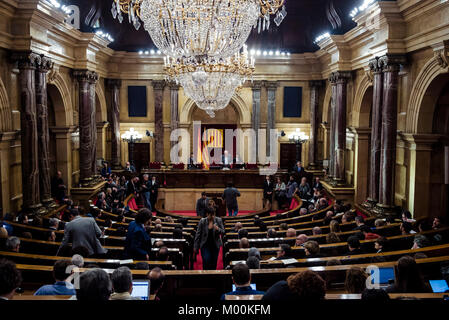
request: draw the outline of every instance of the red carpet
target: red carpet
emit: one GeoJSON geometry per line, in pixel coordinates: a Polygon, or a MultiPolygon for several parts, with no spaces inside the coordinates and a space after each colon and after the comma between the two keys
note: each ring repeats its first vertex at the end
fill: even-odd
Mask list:
{"type": "MultiPolygon", "coordinates": [[[[194,270],[203,270],[201,253],[199,250],[196,261],[194,263],[194,270]]],[[[220,250],[217,263],[217,270],[223,270],[223,247],[221,247],[220,250]]]]}

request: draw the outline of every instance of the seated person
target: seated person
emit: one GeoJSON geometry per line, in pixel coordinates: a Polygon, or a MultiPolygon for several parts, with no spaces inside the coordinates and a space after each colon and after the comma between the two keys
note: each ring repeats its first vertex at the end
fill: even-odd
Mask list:
{"type": "Polygon", "coordinates": [[[168,261],[169,259],[169,251],[167,247],[165,246],[164,246],[160,248],[157,254],[156,259],[159,261],[168,261]]]}
{"type": "Polygon", "coordinates": [[[423,248],[431,245],[427,237],[423,235],[416,235],[414,238],[413,243],[412,250],[415,249],[423,248]]]}
{"type": "Polygon", "coordinates": [[[410,222],[403,221],[400,226],[400,230],[402,235],[414,234],[417,233],[413,230],[412,225],[410,222]]]}
{"type": "Polygon", "coordinates": [[[81,274],[79,278],[79,288],[76,289],[76,298],[73,299],[81,301],[97,302],[104,301],[109,301],[112,290],[112,285],[108,273],[102,269],[97,268],[93,268],[86,271],[81,274]]]}
{"type": "Polygon", "coordinates": [[[150,299],[152,300],[159,301],[158,293],[159,291],[163,286],[165,278],[165,276],[161,268],[157,267],[155,267],[150,271],[148,275],[148,279],[150,280],[150,299]]]}
{"type": "Polygon", "coordinates": [[[292,251],[290,245],[286,244],[281,244],[277,252],[277,256],[275,260],[279,260],[290,259],[291,257],[292,251]]]}
{"type": "Polygon", "coordinates": [[[275,229],[271,228],[267,231],[267,238],[275,238],[277,237],[277,233],[275,229]]]}
{"type": "Polygon", "coordinates": [[[428,283],[425,282],[417,264],[415,260],[410,256],[402,256],[398,261],[395,272],[395,282],[385,290],[389,293],[428,293],[432,292],[432,291],[428,283]]]}
{"type": "Polygon", "coordinates": [[[42,295],[74,295],[76,294],[74,286],[70,282],[68,278],[71,276],[70,267],[72,263],[68,260],[59,260],[54,263],[53,269],[53,276],[56,282],[51,285],[45,285],[40,288],[33,294],[37,296],[42,295]]]}
{"type": "Polygon", "coordinates": [[[235,223],[233,231],[236,232],[238,232],[241,228],[242,230],[243,226],[241,222],[236,222],[238,223],[235,223]]]}
{"type": "Polygon", "coordinates": [[[380,237],[380,235],[373,233],[370,227],[366,225],[361,225],[359,229],[363,235],[364,236],[364,240],[369,240],[376,239],[380,237]]]}
{"type": "Polygon", "coordinates": [[[252,257],[253,256],[260,260],[261,260],[261,257],[260,252],[257,248],[253,247],[249,249],[248,253],[248,257],[252,257]]]}
{"type": "Polygon", "coordinates": [[[302,199],[308,199],[312,198],[312,192],[310,187],[308,183],[307,184],[307,179],[306,177],[302,177],[301,179],[301,183],[299,184],[298,189],[299,197],[302,199]]]}
{"type": "Polygon", "coordinates": [[[325,298],[326,288],[326,283],[321,276],[314,272],[309,270],[288,276],[287,281],[283,280],[278,282],[271,287],[262,298],[263,301],[277,301],[281,302],[290,301],[298,301],[322,300],[325,298]]]}
{"type": "Polygon", "coordinates": [[[348,255],[352,255],[363,254],[363,253],[360,247],[361,247],[359,239],[357,236],[350,236],[347,241],[349,251],[345,254],[348,255]]]}
{"type": "Polygon", "coordinates": [[[10,236],[6,241],[6,250],[12,252],[19,252],[20,248],[20,244],[21,242],[19,238],[14,236],[10,236]]]}
{"type": "Polygon", "coordinates": [[[387,242],[388,242],[387,238],[382,236],[375,240],[375,245],[376,253],[382,253],[386,251],[387,242]]]}
{"type": "Polygon", "coordinates": [[[142,300],[138,297],[132,297],[131,294],[133,290],[133,279],[131,271],[127,266],[123,266],[118,268],[111,274],[111,278],[113,290],[113,292],[110,297],[110,300],[142,300]]]}
{"type": "Polygon", "coordinates": [[[299,212],[299,215],[302,216],[308,214],[308,209],[306,208],[301,208],[299,212]]]}
{"type": "Polygon", "coordinates": [[[286,237],[289,238],[296,237],[296,230],[292,228],[288,228],[286,233],[286,237]]]}
{"type": "Polygon", "coordinates": [[[246,248],[250,248],[250,246],[249,242],[247,238],[242,238],[241,240],[240,238],[239,244],[239,248],[241,249],[246,248]]]}
{"type": "Polygon", "coordinates": [[[361,294],[366,288],[366,280],[368,275],[367,274],[362,268],[358,267],[351,267],[351,268],[347,270],[346,274],[345,285],[346,292],[349,294],[361,294]]]}
{"type": "Polygon", "coordinates": [[[12,262],[1,258],[0,263],[0,300],[12,300],[16,292],[16,289],[21,285],[22,281],[22,277],[20,271],[16,267],[16,265],[12,262]]]}
{"type": "Polygon", "coordinates": [[[315,235],[321,235],[322,233],[322,231],[320,227],[316,226],[312,229],[312,234],[315,235]]]}
{"type": "Polygon", "coordinates": [[[383,219],[376,219],[374,223],[375,227],[375,228],[379,228],[385,226],[386,226],[386,221],[383,219]]]}
{"type": "Polygon", "coordinates": [[[288,224],[286,223],[281,223],[279,227],[279,230],[282,231],[286,231],[288,228],[288,224]]]}
{"type": "Polygon", "coordinates": [[[302,234],[298,235],[295,242],[295,246],[301,246],[308,241],[308,236],[305,234],[302,234]]]}
{"type": "Polygon", "coordinates": [[[360,230],[362,226],[365,226],[365,222],[363,217],[361,216],[356,216],[354,220],[355,220],[356,226],[353,230],[355,231],[360,230]]]}
{"type": "Polygon", "coordinates": [[[320,253],[320,247],[317,241],[307,241],[304,245],[305,252],[306,258],[320,258],[324,256],[321,254],[320,253]]]}
{"type": "Polygon", "coordinates": [[[437,229],[439,229],[443,227],[444,226],[443,222],[443,218],[441,217],[435,217],[433,220],[432,224],[432,228],[436,230],[437,229]]]}
{"type": "Polygon", "coordinates": [[[253,256],[249,256],[246,262],[246,266],[247,265],[249,269],[260,269],[260,261],[257,257],[253,256]]]}
{"type": "Polygon", "coordinates": [[[225,295],[261,295],[265,294],[265,292],[252,289],[250,285],[251,281],[251,276],[249,268],[245,263],[239,263],[233,267],[232,272],[232,280],[236,287],[236,290],[227,293],[221,296],[221,300],[225,300],[225,295]]]}

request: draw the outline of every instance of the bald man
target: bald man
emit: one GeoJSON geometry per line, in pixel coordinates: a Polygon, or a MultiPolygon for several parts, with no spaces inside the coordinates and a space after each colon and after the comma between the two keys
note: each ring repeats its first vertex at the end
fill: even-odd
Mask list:
{"type": "Polygon", "coordinates": [[[304,243],[308,241],[308,236],[305,234],[302,234],[298,235],[296,239],[295,246],[300,246],[304,244],[304,243]]]}
{"type": "Polygon", "coordinates": [[[296,237],[296,230],[292,228],[288,228],[287,233],[286,231],[286,236],[287,238],[296,237]]]}
{"type": "Polygon", "coordinates": [[[163,286],[165,277],[163,272],[161,268],[157,267],[155,267],[150,271],[148,275],[148,279],[150,280],[150,299],[153,300],[159,301],[160,300],[157,296],[157,295],[159,291],[162,287],[163,286]]]}

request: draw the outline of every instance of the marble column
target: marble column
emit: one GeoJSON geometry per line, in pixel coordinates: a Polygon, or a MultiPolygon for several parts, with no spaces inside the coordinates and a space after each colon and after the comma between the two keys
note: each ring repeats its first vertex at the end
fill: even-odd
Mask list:
{"type": "Polygon", "coordinates": [[[103,121],[96,123],[97,141],[97,145],[96,143],[97,148],[96,153],[97,151],[97,157],[100,159],[106,160],[106,131],[109,124],[109,122],[103,121]]]}
{"type": "Polygon", "coordinates": [[[164,158],[164,138],[163,115],[163,93],[166,83],[167,82],[163,81],[153,81],[154,98],[155,108],[154,107],[155,113],[154,119],[155,123],[155,130],[154,134],[155,146],[155,162],[163,162],[164,158]]]}
{"type": "Polygon", "coordinates": [[[96,131],[95,108],[95,94],[92,99],[91,84],[98,79],[98,75],[94,72],[86,70],[76,70],[73,75],[78,79],[79,89],[79,134],[80,144],[79,151],[80,173],[80,183],[85,186],[92,182],[95,171],[93,171],[93,163],[95,160],[94,156],[96,153],[96,131]]]}
{"type": "Polygon", "coordinates": [[[122,168],[120,163],[121,159],[121,149],[120,144],[121,140],[120,133],[120,96],[121,80],[117,79],[107,79],[106,83],[111,93],[111,110],[110,114],[111,132],[111,164],[112,168],[117,170],[122,168]]]}
{"type": "Polygon", "coordinates": [[[94,72],[92,76],[88,78],[89,86],[89,94],[90,104],[92,107],[92,112],[90,115],[90,123],[92,127],[91,131],[92,135],[92,139],[93,145],[92,143],[91,158],[91,168],[93,177],[98,177],[99,173],[97,167],[96,158],[97,160],[97,144],[98,136],[97,132],[96,113],[96,94],[95,90],[96,84],[98,80],[98,74],[94,72]]]}
{"type": "Polygon", "coordinates": [[[380,163],[381,136],[382,120],[383,81],[383,74],[382,69],[379,65],[379,59],[377,58],[370,60],[369,65],[370,69],[373,74],[373,100],[371,122],[371,143],[370,166],[369,187],[368,198],[364,205],[367,208],[373,208],[379,199],[379,185],[380,163]]]}
{"type": "Polygon", "coordinates": [[[322,81],[309,81],[310,93],[310,125],[311,123],[309,142],[309,158],[308,160],[310,169],[316,169],[318,166],[318,161],[317,157],[318,151],[318,140],[319,118],[318,114],[319,110],[319,90],[322,85],[322,81]]]}
{"type": "Polygon", "coordinates": [[[42,203],[47,207],[56,207],[56,204],[52,198],[51,193],[50,159],[50,155],[49,144],[50,140],[48,122],[47,86],[47,81],[46,74],[53,66],[53,62],[44,56],[42,54],[41,59],[41,63],[37,66],[36,75],[36,103],[37,115],[39,162],[40,190],[40,198],[42,203]]]}
{"type": "Polygon", "coordinates": [[[334,169],[335,169],[334,165],[335,159],[335,123],[336,99],[337,91],[336,80],[333,76],[333,74],[330,75],[329,80],[331,87],[331,94],[330,109],[331,107],[330,116],[330,121],[329,128],[330,126],[329,139],[329,165],[328,180],[332,182],[335,174],[334,169]]]}
{"type": "Polygon", "coordinates": [[[379,67],[381,67],[384,73],[382,112],[381,142],[380,161],[380,173],[379,196],[379,201],[374,209],[377,214],[384,215],[394,214],[394,208],[395,190],[394,186],[395,180],[396,154],[397,128],[398,92],[398,76],[400,69],[400,65],[405,63],[405,56],[401,55],[387,55],[379,58],[379,67]]]}
{"type": "Polygon", "coordinates": [[[255,132],[256,136],[256,149],[255,147],[256,153],[256,159],[258,155],[258,131],[260,128],[260,113],[261,93],[261,89],[263,85],[263,81],[254,81],[252,84],[252,116],[251,120],[252,128],[255,132]]]}
{"type": "MultiPolygon", "coordinates": [[[[171,109],[170,115],[171,119],[170,126],[171,131],[178,129],[179,123],[179,112],[178,108],[179,108],[178,102],[179,98],[178,99],[179,89],[179,85],[175,83],[171,83],[169,84],[170,90],[170,111],[171,109]]],[[[173,148],[173,146],[177,144],[176,140],[170,142],[171,148],[173,148]]]]}
{"type": "Polygon", "coordinates": [[[21,133],[21,155],[22,177],[22,187],[23,201],[22,208],[24,212],[39,214],[43,214],[45,210],[40,201],[39,168],[39,149],[38,124],[36,104],[36,92],[35,79],[36,67],[41,63],[42,57],[32,52],[15,52],[12,56],[13,60],[18,62],[19,76],[20,96],[21,109],[20,107],[21,133]]]}
{"type": "Polygon", "coordinates": [[[347,83],[351,76],[350,72],[343,71],[333,72],[331,76],[336,84],[335,89],[335,98],[334,105],[335,103],[334,119],[333,117],[334,123],[333,127],[334,131],[334,154],[333,167],[334,165],[333,174],[334,184],[343,185],[345,182],[345,162],[346,140],[346,127],[347,87],[347,83]]]}
{"type": "MultiPolygon", "coordinates": [[[[271,138],[270,130],[275,129],[276,113],[276,91],[278,87],[278,81],[268,81],[265,83],[267,90],[267,98],[268,102],[267,107],[267,117],[266,140],[266,155],[269,156],[271,155],[270,149],[271,147],[271,141],[270,136],[271,138]]],[[[274,151],[277,152],[277,150],[274,151]]]]}
{"type": "Polygon", "coordinates": [[[15,144],[14,142],[17,137],[17,132],[0,132],[0,195],[1,201],[0,205],[3,210],[3,213],[11,212],[13,209],[11,206],[11,199],[10,180],[11,155],[11,146],[15,144]]]}

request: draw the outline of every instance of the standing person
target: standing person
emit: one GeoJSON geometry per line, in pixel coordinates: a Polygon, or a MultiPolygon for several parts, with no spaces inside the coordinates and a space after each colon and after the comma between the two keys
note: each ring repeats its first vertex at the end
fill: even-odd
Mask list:
{"type": "Polygon", "coordinates": [[[147,229],[151,224],[152,213],[148,208],[143,208],[138,211],[135,220],[130,222],[127,233],[125,241],[124,254],[126,258],[131,258],[137,260],[149,260],[149,254],[151,251],[151,240],[150,236],[147,231],[147,229]]]}
{"type": "Polygon", "coordinates": [[[105,254],[108,251],[102,247],[99,238],[103,235],[94,218],[88,217],[80,217],[78,210],[70,210],[69,215],[69,222],[65,225],[64,236],[58,251],[58,253],[70,243],[72,243],[72,248],[75,249],[79,247],[84,247],[88,249],[89,256],[105,254]]]}
{"type": "Polygon", "coordinates": [[[234,188],[232,183],[228,183],[227,187],[224,191],[222,197],[223,200],[225,201],[229,216],[237,216],[238,212],[238,206],[237,197],[241,196],[240,192],[235,188],[234,188]]]}
{"type": "Polygon", "coordinates": [[[152,211],[152,204],[150,200],[150,190],[151,188],[148,174],[144,174],[143,176],[143,180],[141,186],[141,192],[143,196],[144,202],[145,207],[152,211]]]}
{"type": "Polygon", "coordinates": [[[201,197],[201,198],[197,200],[196,207],[196,212],[197,216],[204,217],[206,216],[206,210],[208,206],[209,200],[207,197],[206,192],[202,192],[201,197]]]}
{"type": "Polygon", "coordinates": [[[66,187],[62,178],[62,173],[61,171],[57,171],[57,176],[53,177],[51,184],[51,189],[52,195],[57,201],[61,201],[65,197],[66,187]]]}
{"type": "Polygon", "coordinates": [[[150,198],[151,208],[155,208],[156,203],[158,196],[159,183],[157,182],[156,177],[157,176],[152,176],[152,180],[151,180],[149,188],[150,190],[150,198]]]}
{"type": "Polygon", "coordinates": [[[135,167],[132,165],[131,165],[129,161],[127,163],[126,161],[126,166],[124,170],[128,172],[135,173],[136,171],[135,167]]]}
{"type": "Polygon", "coordinates": [[[201,253],[203,264],[203,270],[216,270],[219,251],[222,244],[221,236],[225,235],[225,232],[222,219],[215,216],[215,203],[211,200],[207,210],[207,217],[200,219],[195,236],[194,245],[194,254],[197,255],[199,250],[201,249],[201,253]]]}
{"type": "Polygon", "coordinates": [[[111,174],[111,168],[109,167],[107,162],[105,162],[107,161],[103,162],[103,168],[101,170],[101,176],[104,177],[109,177],[111,174]]]}
{"type": "Polygon", "coordinates": [[[278,206],[280,210],[283,206],[285,202],[286,196],[286,186],[279,176],[276,179],[276,183],[274,191],[275,191],[275,198],[278,203],[278,206]]]}
{"type": "Polygon", "coordinates": [[[312,197],[311,190],[311,189],[308,183],[307,184],[307,179],[308,178],[305,177],[301,178],[301,182],[298,188],[299,195],[301,199],[309,199],[312,197]]]}
{"type": "Polygon", "coordinates": [[[290,179],[287,185],[287,194],[286,196],[288,200],[289,205],[293,197],[298,191],[298,185],[294,178],[293,174],[291,177],[290,175],[290,179]]]}
{"type": "Polygon", "coordinates": [[[265,180],[264,182],[263,193],[264,203],[264,207],[269,203],[271,208],[273,195],[274,185],[272,181],[271,180],[270,176],[267,175],[265,180]]]}
{"type": "Polygon", "coordinates": [[[194,169],[196,168],[195,161],[193,153],[191,153],[189,158],[188,160],[188,164],[187,168],[190,169],[194,169]]]}

